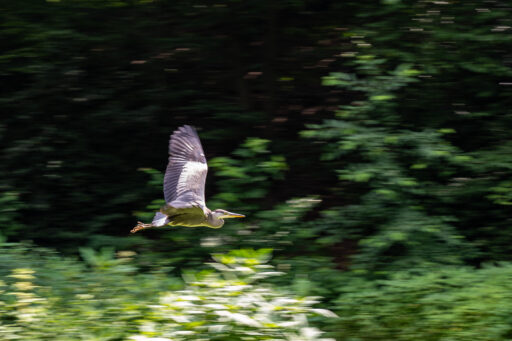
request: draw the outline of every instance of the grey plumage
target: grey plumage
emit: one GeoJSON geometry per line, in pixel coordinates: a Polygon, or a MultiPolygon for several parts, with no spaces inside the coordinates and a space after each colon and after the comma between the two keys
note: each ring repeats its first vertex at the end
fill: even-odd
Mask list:
{"type": "Polygon", "coordinates": [[[196,131],[193,127],[186,125],[179,128],[171,135],[169,143],[169,161],[165,172],[163,189],[166,203],[155,215],[151,224],[140,223],[130,231],[133,233],[143,229],[168,225],[174,226],[179,225],[192,227],[197,226],[205,226],[213,228],[220,228],[224,223],[223,218],[245,217],[242,215],[219,209],[212,211],[206,207],[204,190],[208,168],[202,145],[196,131]]]}
{"type": "Polygon", "coordinates": [[[166,203],[170,204],[174,202],[174,207],[184,208],[196,205],[203,207],[205,206],[204,188],[208,169],[206,160],[200,140],[195,129],[189,126],[182,126],[172,134],[169,143],[169,160],[164,179],[164,195],[166,203]]]}

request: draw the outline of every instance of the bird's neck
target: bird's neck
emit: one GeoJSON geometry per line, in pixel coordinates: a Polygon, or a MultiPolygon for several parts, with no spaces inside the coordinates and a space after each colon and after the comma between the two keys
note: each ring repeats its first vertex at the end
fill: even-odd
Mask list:
{"type": "Polygon", "coordinates": [[[220,218],[218,218],[211,212],[209,212],[207,216],[207,220],[209,225],[214,228],[219,228],[223,226],[224,222],[224,220],[220,218]]]}

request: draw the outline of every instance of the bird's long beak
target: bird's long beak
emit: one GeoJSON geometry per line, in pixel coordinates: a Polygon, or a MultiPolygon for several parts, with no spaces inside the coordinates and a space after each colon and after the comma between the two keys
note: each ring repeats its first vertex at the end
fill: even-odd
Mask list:
{"type": "Polygon", "coordinates": [[[223,215],[222,218],[244,218],[245,216],[246,215],[235,213],[229,212],[225,212],[227,213],[223,215]]]}

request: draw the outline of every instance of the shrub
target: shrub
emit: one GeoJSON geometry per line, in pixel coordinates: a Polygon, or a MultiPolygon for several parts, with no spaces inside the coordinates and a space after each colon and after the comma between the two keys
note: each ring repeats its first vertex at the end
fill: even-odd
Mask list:
{"type": "Polygon", "coordinates": [[[490,266],[476,270],[470,267],[440,267],[435,271],[420,273],[412,271],[396,272],[389,280],[375,281],[371,282],[355,278],[343,287],[343,292],[338,300],[336,312],[341,316],[337,324],[337,334],[340,340],[454,340],[510,340],[512,336],[512,264],[502,264],[498,266],[490,266]]]}
{"type": "Polygon", "coordinates": [[[98,252],[88,249],[80,250],[85,262],[63,258],[50,250],[32,248],[21,244],[0,244],[0,273],[3,279],[0,283],[0,340],[160,340],[261,340],[265,339],[282,340],[321,340],[320,331],[308,324],[308,315],[335,316],[332,312],[311,307],[317,299],[308,297],[301,298],[290,295],[271,284],[260,283],[261,279],[280,274],[265,264],[270,257],[270,250],[240,250],[214,256],[216,261],[210,265],[216,270],[184,273],[185,285],[181,280],[171,277],[162,269],[157,268],[142,272],[132,265],[133,252],[127,251],[116,254],[110,249],[104,249],[98,252]]]}

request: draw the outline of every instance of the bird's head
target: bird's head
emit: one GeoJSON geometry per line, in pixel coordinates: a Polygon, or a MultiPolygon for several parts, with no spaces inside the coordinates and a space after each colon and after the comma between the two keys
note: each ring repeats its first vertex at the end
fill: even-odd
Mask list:
{"type": "Polygon", "coordinates": [[[221,209],[217,209],[212,212],[212,214],[213,216],[218,219],[235,218],[243,218],[246,216],[241,214],[231,212],[221,209]]]}

